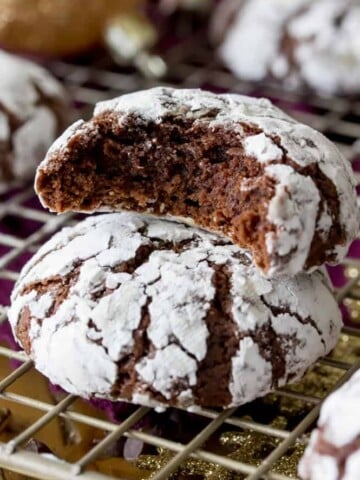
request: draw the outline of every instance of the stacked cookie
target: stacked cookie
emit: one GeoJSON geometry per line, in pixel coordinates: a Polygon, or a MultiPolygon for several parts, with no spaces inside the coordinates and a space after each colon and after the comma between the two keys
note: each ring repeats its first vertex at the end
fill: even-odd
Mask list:
{"type": "Polygon", "coordinates": [[[267,101],[233,95],[215,95],[204,91],[157,88],[124,96],[98,105],[91,120],[75,122],[53,145],[37,172],[36,189],[42,203],[53,211],[116,212],[91,217],[71,228],[66,228],[44,245],[24,268],[15,287],[9,317],[15,334],[40,371],[68,391],[86,397],[99,397],[161,407],[170,405],[186,408],[202,406],[221,407],[240,405],[300,377],[314,361],[334,348],[341,326],[341,315],[323,273],[318,268],[325,262],[338,262],[344,255],[360,224],[350,167],[332,144],[319,133],[294,121],[267,101]]]}

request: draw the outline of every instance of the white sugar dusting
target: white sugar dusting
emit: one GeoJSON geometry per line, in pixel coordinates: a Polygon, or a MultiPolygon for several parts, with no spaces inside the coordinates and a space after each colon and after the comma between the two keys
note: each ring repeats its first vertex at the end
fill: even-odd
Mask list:
{"type": "Polygon", "coordinates": [[[272,368],[271,363],[264,359],[260,352],[259,347],[252,338],[248,337],[240,340],[238,353],[232,359],[232,368],[231,379],[229,389],[232,395],[232,402],[231,406],[233,406],[248,402],[257,397],[268,393],[272,380],[272,368]]]}
{"type": "Polygon", "coordinates": [[[95,116],[109,111],[119,114],[119,122],[131,115],[135,115],[145,121],[161,122],[165,116],[170,115],[180,116],[198,121],[207,121],[212,125],[227,124],[230,128],[234,128],[234,123],[255,121],[258,119],[275,118],[286,122],[295,123],[290,117],[272,104],[269,100],[262,98],[258,99],[236,94],[216,94],[200,89],[177,89],[166,87],[157,87],[128,94],[113,99],[98,103],[93,111],[95,116]]]}
{"type": "Polygon", "coordinates": [[[167,399],[171,398],[173,388],[179,383],[179,380],[184,380],[190,386],[196,386],[196,380],[197,362],[183,351],[179,346],[170,344],[163,349],[157,350],[153,358],[146,358],[140,361],[136,366],[136,370],[142,379],[163,395],[167,399]]]}
{"type": "Polygon", "coordinates": [[[276,273],[294,274],[304,269],[309,253],[316,227],[316,219],[320,200],[320,196],[317,188],[311,177],[304,176],[296,172],[291,166],[277,164],[267,166],[265,170],[268,175],[277,180],[275,194],[271,200],[268,209],[268,219],[276,228],[276,232],[267,233],[266,242],[270,257],[277,257],[290,256],[289,262],[272,262],[269,271],[269,275],[276,273]],[[286,272],[281,272],[282,264],[285,264],[286,272]],[[292,251],[296,251],[296,255],[292,255],[292,251]]]}
{"type": "Polygon", "coordinates": [[[280,385],[289,375],[300,376],[313,361],[334,347],[341,325],[341,315],[321,273],[276,279],[265,278],[253,264],[250,255],[231,244],[223,244],[225,238],[171,221],[148,216],[126,213],[116,213],[89,218],[73,227],[63,229],[38,251],[23,270],[13,292],[9,320],[15,333],[24,308],[28,308],[30,314],[29,337],[31,344],[31,356],[39,370],[66,390],[87,397],[95,395],[100,398],[121,399],[113,394],[118,372],[118,362],[132,355],[137,344],[135,333],[145,328],[149,343],[133,367],[137,374],[130,400],[145,405],[167,406],[167,402],[186,408],[196,407],[195,390],[197,386],[200,362],[207,357],[209,332],[207,315],[216,295],[214,283],[215,266],[226,265],[230,277],[233,324],[239,335],[239,347],[231,359],[231,375],[229,379],[230,405],[237,405],[266,393],[273,387],[273,366],[264,357],[255,337],[260,328],[271,325],[283,345],[286,364],[284,378],[277,380],[280,385]],[[147,246],[150,254],[132,271],[117,271],[116,267],[134,259],[140,246],[147,246]],[[288,314],[284,319],[274,317],[270,305],[283,308],[288,314]],[[53,310],[54,303],[62,288],[69,288],[64,300],[53,310]],[[188,240],[177,253],[164,242],[176,243],[188,240]],[[48,285],[48,289],[39,294],[35,281],[48,285]],[[154,400],[152,391],[158,392],[166,401],[154,400]],[[317,328],[306,322],[310,317],[317,328]],[[318,304],[325,306],[319,313],[318,304]],[[304,319],[305,325],[298,319],[297,315],[304,319]]]}
{"type": "Polygon", "coordinates": [[[269,309],[265,306],[260,297],[272,291],[273,287],[272,282],[264,277],[254,268],[250,268],[244,265],[238,264],[233,266],[233,270],[231,290],[231,294],[233,298],[232,305],[232,315],[234,320],[238,327],[239,331],[250,331],[255,332],[257,328],[261,327],[267,323],[269,319],[269,309]]]}
{"type": "Polygon", "coordinates": [[[204,319],[209,308],[209,302],[214,298],[215,290],[212,284],[213,270],[205,262],[189,266],[181,262],[182,253],[180,254],[179,263],[170,263],[171,258],[159,258],[164,264],[159,266],[159,280],[147,288],[146,293],[152,300],[149,309],[151,319],[148,329],[148,336],[156,348],[162,348],[169,344],[174,337],[182,347],[199,361],[204,359],[207,349],[206,343],[208,332],[204,319]],[[194,302],[194,294],[196,290],[196,302],[194,302]]]}
{"type": "Polygon", "coordinates": [[[263,133],[248,137],[244,140],[244,146],[245,154],[254,158],[261,163],[267,163],[271,161],[280,159],[282,156],[282,152],[280,148],[275,144],[275,142],[268,137],[263,133]]]}
{"type": "Polygon", "coordinates": [[[346,464],[343,480],[352,480],[360,477],[360,451],[358,450],[351,454],[348,458],[346,464]]]}

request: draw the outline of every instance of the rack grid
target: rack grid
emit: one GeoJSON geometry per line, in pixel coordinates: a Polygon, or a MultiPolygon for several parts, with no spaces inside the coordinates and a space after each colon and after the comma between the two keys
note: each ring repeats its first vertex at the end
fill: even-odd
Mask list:
{"type": "MultiPolygon", "coordinates": [[[[309,412],[289,431],[240,416],[235,408],[220,412],[209,409],[199,410],[196,415],[208,420],[207,424],[186,443],[180,443],[165,437],[134,428],[139,421],[149,414],[150,409],[142,407],[135,409],[119,424],[89,413],[81,413],[72,408],[77,399],[74,395],[68,395],[53,403],[34,398],[30,395],[13,391],[9,388],[33,369],[33,363],[21,352],[1,345],[0,358],[17,361],[17,367],[0,378],[0,407],[3,402],[32,408],[39,412],[39,417],[6,442],[0,442],[0,467],[37,479],[67,480],[71,479],[100,480],[125,477],[114,477],[86,468],[121,437],[136,439],[146,444],[173,452],[166,463],[150,477],[154,480],[166,480],[186,459],[193,458],[223,467],[229,471],[242,474],[248,480],[289,480],[295,477],[273,472],[273,467],[295,442],[307,443],[307,430],[316,420],[323,399],[308,392],[303,393],[287,388],[276,391],[274,395],[290,398],[312,404],[309,412]],[[25,443],[56,418],[93,427],[106,433],[100,441],[74,462],[61,461],[23,449],[25,443]],[[259,433],[278,440],[277,445],[257,466],[210,450],[206,446],[206,441],[223,426],[259,433]]],[[[216,62],[210,49],[200,42],[194,49],[195,39],[191,38],[188,45],[174,46],[163,54],[170,70],[163,84],[181,87],[202,87],[218,92],[228,91],[257,96],[267,96],[293,116],[323,132],[336,143],[345,156],[360,170],[360,156],[355,143],[360,137],[360,99],[315,97],[282,89],[272,84],[247,84],[236,79],[216,62]]],[[[14,184],[3,188],[0,192],[0,293],[1,297],[0,320],[5,321],[10,291],[24,262],[54,232],[76,220],[73,214],[55,216],[42,210],[36,199],[31,185],[14,184]]],[[[136,89],[147,88],[160,83],[143,77],[134,70],[123,71],[113,66],[106,56],[101,56],[90,65],[55,61],[47,65],[66,85],[81,116],[88,117],[95,103],[136,89]]],[[[360,330],[355,325],[360,312],[360,254],[360,244],[356,243],[341,268],[341,281],[335,281],[336,297],[347,311],[348,321],[342,336],[359,342],[358,357],[347,361],[331,356],[320,360],[317,364],[333,367],[340,372],[336,387],[347,380],[360,365],[360,330]]],[[[360,180],[360,173],[355,173],[357,180],[360,180]]]]}

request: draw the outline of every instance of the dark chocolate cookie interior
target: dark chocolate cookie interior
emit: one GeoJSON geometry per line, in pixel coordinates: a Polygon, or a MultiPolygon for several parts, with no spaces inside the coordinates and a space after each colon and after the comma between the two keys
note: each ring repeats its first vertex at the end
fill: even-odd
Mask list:
{"type": "MultiPolygon", "coordinates": [[[[37,189],[47,205],[58,212],[73,210],[90,211],[104,207],[108,209],[122,209],[142,212],[146,211],[160,215],[166,214],[191,218],[199,225],[225,234],[240,246],[252,250],[257,264],[266,271],[270,264],[265,245],[266,234],[276,228],[267,219],[269,202],[274,195],[275,181],[264,173],[264,165],[245,154],[242,145],[243,138],[262,132],[256,126],[242,125],[242,132],[220,126],[211,126],[205,121],[200,122],[180,117],[166,118],[159,124],[130,117],[120,125],[118,115],[106,111],[88,123],[88,128],[73,137],[67,150],[55,155],[48,172],[40,170],[37,182],[37,189]]],[[[336,220],[340,214],[335,186],[324,176],[315,163],[306,171],[289,159],[285,150],[280,146],[284,155],[275,162],[290,164],[298,171],[313,177],[321,193],[326,191],[326,200],[336,220]]],[[[315,234],[312,248],[308,261],[309,265],[323,263],[325,253],[323,240],[315,234]]],[[[330,234],[331,244],[341,243],[342,231],[334,229],[330,234]]],[[[280,143],[276,137],[272,141],[280,143]]]]}

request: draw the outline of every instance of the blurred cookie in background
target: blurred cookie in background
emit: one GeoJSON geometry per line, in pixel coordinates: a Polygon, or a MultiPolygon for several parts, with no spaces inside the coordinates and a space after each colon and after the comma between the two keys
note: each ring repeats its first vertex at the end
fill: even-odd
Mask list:
{"type": "Polygon", "coordinates": [[[360,399],[360,370],[357,370],[349,380],[327,398],[322,405],[317,428],[312,432],[308,446],[299,465],[299,476],[305,480],[335,479],[344,480],[356,480],[360,478],[360,418],[357,413],[360,399]]]}
{"type": "Polygon", "coordinates": [[[0,51],[0,184],[15,179],[25,179],[31,177],[52,142],[72,118],[71,107],[64,89],[58,81],[43,68],[31,62],[7,53],[0,51]]]}
{"type": "Polygon", "coordinates": [[[360,0],[294,0],[290,2],[285,0],[226,0],[218,6],[213,15],[210,33],[213,42],[218,45],[218,54],[226,66],[239,78],[248,81],[276,80],[291,88],[309,87],[317,92],[330,95],[339,94],[356,94],[360,92],[360,0]]]}

